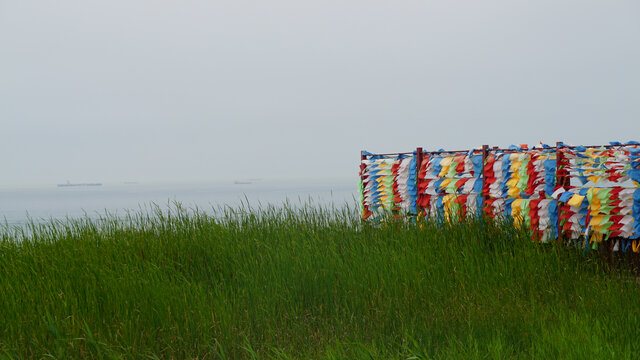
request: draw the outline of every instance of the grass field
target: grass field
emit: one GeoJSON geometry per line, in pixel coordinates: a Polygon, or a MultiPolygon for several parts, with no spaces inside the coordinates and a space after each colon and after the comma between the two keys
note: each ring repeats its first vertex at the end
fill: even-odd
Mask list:
{"type": "Polygon", "coordinates": [[[23,232],[5,228],[0,245],[0,358],[96,358],[301,359],[429,359],[520,358],[631,359],[640,356],[640,292],[635,277],[624,271],[609,271],[604,263],[562,246],[533,244],[526,234],[507,225],[473,221],[454,225],[431,223],[418,225],[394,221],[381,225],[362,224],[356,210],[335,211],[312,206],[299,208],[227,209],[212,215],[183,210],[177,204],[171,211],[131,214],[125,218],[81,219],[32,226],[23,232]]]}

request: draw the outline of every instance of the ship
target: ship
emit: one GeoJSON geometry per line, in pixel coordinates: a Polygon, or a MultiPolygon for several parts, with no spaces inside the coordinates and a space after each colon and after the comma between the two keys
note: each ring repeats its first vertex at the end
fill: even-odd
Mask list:
{"type": "Polygon", "coordinates": [[[68,182],[61,184],[57,184],[58,187],[89,187],[102,186],[102,183],[71,183],[70,181],[66,181],[68,182]]]}

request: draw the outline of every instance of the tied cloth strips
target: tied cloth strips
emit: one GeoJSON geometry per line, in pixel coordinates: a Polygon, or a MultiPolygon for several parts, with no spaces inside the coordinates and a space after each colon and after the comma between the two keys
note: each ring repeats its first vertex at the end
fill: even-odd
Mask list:
{"type": "Polygon", "coordinates": [[[633,214],[634,201],[633,197],[637,189],[615,187],[617,188],[589,188],[587,192],[587,198],[589,202],[589,216],[590,218],[587,230],[585,232],[585,236],[592,235],[591,239],[597,242],[602,241],[603,238],[618,237],[632,238],[634,234],[634,227],[635,221],[633,214]]]}
{"type": "Polygon", "coordinates": [[[419,206],[425,210],[425,216],[442,217],[450,220],[454,218],[461,219],[471,214],[478,214],[482,206],[482,180],[474,176],[482,173],[482,155],[459,154],[450,156],[424,156],[419,172],[417,190],[420,195],[419,206]]]}
{"type": "Polygon", "coordinates": [[[568,173],[574,179],[574,182],[584,185],[590,182],[595,185],[604,181],[621,185],[637,176],[635,171],[640,165],[640,149],[628,147],[630,148],[587,148],[563,149],[563,154],[567,158],[566,165],[566,169],[568,173]]]}
{"type": "Polygon", "coordinates": [[[367,160],[363,161],[365,167],[362,173],[363,187],[364,207],[368,210],[369,214],[362,214],[367,217],[378,210],[386,208],[391,208],[393,205],[393,175],[392,168],[395,160],[386,158],[382,159],[367,160]]]}
{"type": "Polygon", "coordinates": [[[544,241],[555,237],[557,230],[557,209],[556,200],[550,199],[514,199],[511,203],[511,210],[509,215],[512,217],[516,226],[523,226],[531,230],[535,238],[544,241]]]}
{"type": "Polygon", "coordinates": [[[559,214],[558,218],[563,234],[566,238],[575,239],[581,235],[586,227],[586,219],[588,212],[588,201],[584,201],[586,197],[587,189],[582,189],[578,192],[566,191],[561,193],[558,199],[559,203],[559,214]]]}
{"type": "Polygon", "coordinates": [[[548,153],[543,150],[536,149],[521,153],[499,154],[490,154],[484,167],[485,181],[482,194],[495,198],[505,197],[510,198],[542,198],[551,194],[555,183],[555,156],[548,153]]]}
{"type": "Polygon", "coordinates": [[[363,219],[381,211],[389,211],[402,209],[409,210],[415,202],[412,198],[418,194],[414,190],[415,182],[412,178],[410,169],[411,163],[411,158],[401,155],[393,158],[387,157],[364,160],[361,173],[362,185],[362,191],[363,219]]]}

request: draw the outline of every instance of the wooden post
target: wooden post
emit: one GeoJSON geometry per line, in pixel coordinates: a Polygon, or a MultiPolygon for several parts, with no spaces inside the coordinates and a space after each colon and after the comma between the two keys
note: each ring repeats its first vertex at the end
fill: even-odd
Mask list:
{"type": "MultiPolygon", "coordinates": [[[[564,187],[564,178],[562,174],[561,176],[560,168],[563,162],[562,152],[558,151],[560,150],[561,142],[557,142],[555,147],[556,155],[556,188],[559,188],[560,186],[564,187]]],[[[559,199],[557,202],[557,240],[560,241],[562,237],[562,229],[560,217],[561,213],[561,205],[559,199]]]]}
{"type": "Polygon", "coordinates": [[[477,176],[482,178],[482,197],[483,201],[482,206],[482,213],[484,213],[487,205],[487,201],[489,197],[485,192],[486,180],[485,168],[485,164],[486,164],[489,152],[489,146],[487,145],[483,145],[482,148],[482,167],[481,174],[477,174],[479,175],[477,176]]]}
{"type": "Polygon", "coordinates": [[[368,210],[365,199],[365,192],[364,173],[363,173],[366,168],[366,165],[364,164],[364,160],[366,160],[367,156],[364,151],[361,151],[361,152],[360,175],[363,188],[362,191],[362,201],[363,211],[362,216],[363,220],[364,220],[368,210]]]}
{"type": "Polygon", "coordinates": [[[416,202],[417,218],[421,217],[422,212],[421,201],[422,195],[419,190],[418,186],[419,182],[419,177],[421,168],[421,164],[423,160],[423,151],[422,147],[417,147],[416,150],[416,189],[417,193],[416,202]]]}

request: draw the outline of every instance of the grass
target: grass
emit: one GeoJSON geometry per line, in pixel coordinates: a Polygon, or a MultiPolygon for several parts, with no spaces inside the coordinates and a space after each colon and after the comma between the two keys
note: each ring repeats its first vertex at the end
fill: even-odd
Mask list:
{"type": "Polygon", "coordinates": [[[640,352],[637,330],[640,319],[640,291],[634,277],[624,270],[611,273],[605,264],[559,245],[531,243],[527,234],[506,224],[471,221],[460,224],[389,222],[382,225],[362,224],[355,209],[338,210],[311,206],[220,209],[213,215],[182,209],[178,203],[171,210],[133,213],[121,218],[77,219],[43,224],[31,223],[27,229],[4,228],[0,245],[0,358],[75,358],[320,359],[576,358],[633,359],[640,352]]]}

